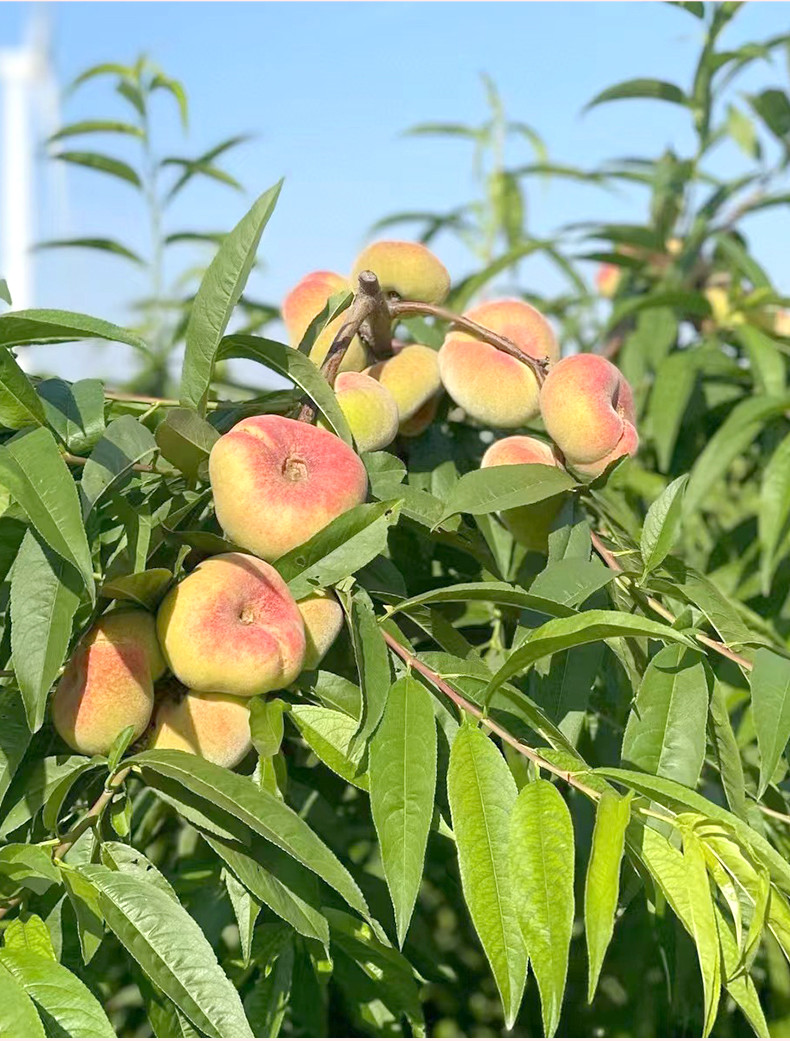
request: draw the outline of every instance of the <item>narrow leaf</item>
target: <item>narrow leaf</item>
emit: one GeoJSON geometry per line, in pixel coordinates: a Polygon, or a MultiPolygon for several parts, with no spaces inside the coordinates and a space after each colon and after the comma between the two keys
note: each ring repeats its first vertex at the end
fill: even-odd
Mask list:
{"type": "Polygon", "coordinates": [[[619,892],[621,863],[624,849],[625,831],[630,819],[630,797],[622,798],[613,791],[605,791],[598,802],[585,886],[585,930],[589,968],[588,1003],[593,1001],[605,954],[612,936],[619,892]]]}

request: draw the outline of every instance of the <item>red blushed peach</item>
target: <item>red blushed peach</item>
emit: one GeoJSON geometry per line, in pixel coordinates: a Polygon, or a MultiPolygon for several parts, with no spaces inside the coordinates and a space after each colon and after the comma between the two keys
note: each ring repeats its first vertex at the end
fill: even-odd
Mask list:
{"type": "Polygon", "coordinates": [[[305,670],[313,670],[317,668],[341,631],[344,617],[342,608],[336,597],[331,592],[323,590],[314,593],[297,603],[304,622],[306,641],[306,651],[303,666],[305,670]]]}
{"type": "Polygon", "coordinates": [[[542,387],[540,405],[546,429],[564,456],[569,468],[589,476],[596,476],[602,473],[611,462],[622,456],[635,454],[638,444],[632,391],[626,380],[613,364],[599,355],[579,354],[565,358],[552,367],[542,387]]]}
{"type": "Polygon", "coordinates": [[[622,275],[622,268],[618,265],[609,263],[605,263],[600,265],[596,273],[595,280],[596,287],[600,295],[605,298],[612,298],[616,293],[621,281],[622,275]]]}
{"type": "MultiPolygon", "coordinates": [[[[478,422],[497,428],[509,429],[522,426],[535,416],[539,409],[539,384],[531,367],[490,345],[464,333],[452,330],[448,335],[439,353],[441,379],[453,400],[478,422]]],[[[510,339],[526,354],[537,360],[547,358],[551,363],[559,357],[558,345],[550,325],[537,309],[521,300],[500,300],[483,304],[469,311],[466,317],[492,331],[510,339]]]]}
{"type": "Polygon", "coordinates": [[[181,683],[195,691],[229,694],[239,697],[247,697],[288,686],[301,671],[306,645],[303,621],[299,610],[284,581],[270,564],[246,554],[229,553],[208,558],[168,593],[159,608],[157,627],[160,643],[169,667],[181,683]]]}
{"type": "Polygon", "coordinates": [[[154,703],[154,682],[164,673],[165,665],[157,640],[154,616],[140,610],[122,610],[106,615],[80,640],[56,688],[52,702],[52,717],[56,730],[72,749],[86,755],[107,754],[117,734],[133,725],[135,740],[148,726],[154,703]]]}
{"type": "MultiPolygon", "coordinates": [[[[530,549],[545,553],[551,526],[565,499],[565,495],[558,495],[530,505],[501,511],[500,517],[517,542],[530,549]]],[[[504,438],[495,442],[488,448],[481,461],[481,468],[520,464],[539,464],[560,467],[560,463],[552,446],[533,437],[516,435],[504,438]]]]}
{"type": "Polygon", "coordinates": [[[200,693],[191,690],[178,697],[168,697],[158,704],[154,716],[153,728],[147,747],[154,749],[172,749],[190,752],[217,765],[230,769],[236,766],[252,748],[250,725],[250,700],[214,692],[200,693]]]}
{"type": "MultiPolygon", "coordinates": [[[[328,271],[316,271],[305,276],[285,297],[282,307],[283,320],[287,329],[291,346],[298,347],[309,325],[322,310],[330,297],[344,290],[350,291],[352,287],[348,280],[341,275],[328,271]]],[[[342,314],[327,324],[317,337],[310,351],[309,357],[317,366],[321,365],[331,344],[348,315],[342,314]]],[[[355,337],[346,352],[340,367],[340,371],[360,371],[367,363],[367,353],[360,339],[355,337]]]]}
{"type": "Polygon", "coordinates": [[[406,241],[386,240],[376,242],[364,249],[355,262],[352,273],[354,283],[361,271],[370,270],[376,273],[383,292],[397,294],[400,298],[434,304],[442,303],[450,289],[450,277],[445,267],[429,249],[422,244],[406,241]]]}
{"type": "Polygon", "coordinates": [[[295,420],[273,415],[265,415],[242,420],[214,444],[209,461],[209,471],[217,518],[229,537],[240,546],[267,560],[274,560],[304,542],[338,516],[364,501],[367,493],[367,475],[362,461],[354,451],[333,433],[295,420]]]}

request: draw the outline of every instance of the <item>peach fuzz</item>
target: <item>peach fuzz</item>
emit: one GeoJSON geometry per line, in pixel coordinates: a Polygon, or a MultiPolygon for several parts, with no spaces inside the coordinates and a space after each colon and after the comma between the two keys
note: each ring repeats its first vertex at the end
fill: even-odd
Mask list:
{"type": "Polygon", "coordinates": [[[341,605],[331,592],[323,590],[306,597],[297,604],[304,623],[306,642],[306,649],[303,666],[304,670],[316,669],[332,645],[342,629],[344,616],[341,605]]]}
{"type": "Polygon", "coordinates": [[[355,262],[352,273],[354,283],[362,271],[370,270],[375,273],[385,294],[394,293],[404,299],[436,304],[441,303],[447,296],[450,286],[450,277],[445,267],[429,249],[420,243],[395,240],[383,240],[374,243],[365,248],[355,262]]]}
{"type": "MultiPolygon", "coordinates": [[[[509,429],[524,425],[539,412],[539,387],[537,378],[530,367],[495,347],[457,330],[451,330],[439,353],[441,379],[453,400],[478,422],[498,428],[509,429]]],[[[546,358],[553,363],[559,356],[559,349],[551,326],[539,311],[524,301],[506,299],[482,304],[466,313],[467,318],[513,341],[523,352],[536,360],[546,358]]]]}
{"type": "Polygon", "coordinates": [[[394,398],[397,406],[401,423],[411,418],[432,398],[442,389],[438,353],[425,345],[413,344],[405,347],[388,359],[372,366],[365,372],[386,387],[394,398]]]}
{"type": "Polygon", "coordinates": [[[143,610],[120,610],[104,616],[79,642],[56,688],[52,702],[52,717],[56,730],[68,745],[76,751],[86,755],[106,754],[118,734],[128,726],[134,726],[134,739],[141,735],[148,725],[154,705],[154,683],[165,671],[165,663],[158,644],[154,617],[143,610]]]}
{"type": "Polygon", "coordinates": [[[199,693],[191,690],[178,697],[168,697],[158,704],[155,712],[152,732],[148,742],[148,748],[182,750],[198,755],[212,763],[230,769],[236,766],[251,749],[250,714],[249,700],[221,693],[199,693]]]}
{"type": "Polygon", "coordinates": [[[630,386],[616,367],[602,356],[584,353],[567,357],[552,367],[541,389],[540,405],[546,429],[564,456],[567,464],[574,470],[589,476],[600,475],[612,461],[626,454],[634,455],[638,446],[633,398],[630,386]]]}
{"type": "Polygon", "coordinates": [[[359,450],[364,452],[384,449],[393,441],[398,432],[399,412],[395,399],[386,386],[365,373],[349,372],[340,372],[335,381],[334,388],[339,405],[346,418],[359,450]]]}
{"type": "Polygon", "coordinates": [[[160,643],[169,667],[180,682],[195,691],[247,697],[288,686],[301,671],[306,645],[302,617],[287,585],[271,565],[248,554],[230,553],[208,558],[171,590],[160,605],[156,623],[160,643]]]}
{"type": "MultiPolygon", "coordinates": [[[[546,551],[548,534],[565,496],[557,495],[530,505],[502,511],[500,515],[503,522],[516,540],[527,548],[542,552],[546,551]]],[[[516,435],[494,442],[486,451],[481,461],[481,468],[521,464],[539,464],[560,467],[560,463],[553,447],[533,437],[516,435]]]]}
{"type": "Polygon", "coordinates": [[[259,557],[274,560],[306,541],[338,516],[364,501],[367,493],[367,475],[362,461],[352,448],[331,432],[305,423],[275,415],[263,415],[242,420],[214,444],[209,459],[209,472],[217,518],[230,539],[259,557]]]}
{"type": "MultiPolygon", "coordinates": [[[[315,271],[305,276],[286,296],[282,305],[283,320],[287,330],[291,346],[297,348],[313,319],[321,312],[329,298],[335,294],[352,288],[348,280],[340,275],[330,271],[315,271]]],[[[310,351],[309,357],[318,367],[322,364],[334,338],[345,320],[346,315],[340,315],[325,326],[318,335],[310,351]]],[[[366,350],[360,339],[355,337],[346,352],[340,367],[342,371],[360,371],[367,363],[366,350]]]]}

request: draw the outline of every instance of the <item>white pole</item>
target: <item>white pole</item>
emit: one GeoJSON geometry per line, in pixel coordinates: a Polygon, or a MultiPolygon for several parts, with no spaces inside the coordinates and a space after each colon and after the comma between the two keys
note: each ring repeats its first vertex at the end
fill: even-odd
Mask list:
{"type": "Polygon", "coordinates": [[[3,87],[2,118],[2,161],[0,168],[0,272],[7,280],[15,311],[32,306],[33,294],[31,251],[33,236],[32,218],[33,178],[32,146],[30,120],[30,96],[37,69],[36,55],[29,49],[0,51],[0,81],[3,87]]]}

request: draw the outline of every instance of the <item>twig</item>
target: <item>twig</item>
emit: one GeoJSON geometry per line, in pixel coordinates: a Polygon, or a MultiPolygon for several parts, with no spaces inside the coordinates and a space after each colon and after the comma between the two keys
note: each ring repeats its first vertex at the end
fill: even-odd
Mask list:
{"type": "MultiPolygon", "coordinates": [[[[75,466],[84,466],[89,460],[85,457],[78,456],[67,452],[62,455],[67,464],[75,466]]],[[[136,463],[132,465],[131,469],[137,472],[154,473],[160,473],[154,467],[143,464],[136,463]]]]}
{"type": "MultiPolygon", "coordinates": [[[[375,274],[369,271],[362,271],[359,276],[357,292],[349,310],[349,317],[343,324],[334,339],[321,366],[321,371],[329,385],[333,387],[339,369],[348,348],[363,324],[367,322],[371,337],[381,337],[384,320],[389,325],[387,305],[375,274]]],[[[297,417],[300,422],[313,423],[317,414],[317,406],[308,398],[303,402],[297,417]]]]}
{"type": "Polygon", "coordinates": [[[464,711],[481,721],[484,726],[539,767],[553,774],[594,800],[600,798],[600,793],[583,783],[572,773],[563,770],[544,758],[531,747],[520,741],[503,728],[443,680],[441,676],[424,664],[397,641],[386,630],[382,629],[382,634],[386,643],[407,665],[419,673],[464,711]]]}
{"type": "MultiPolygon", "coordinates": [[[[752,663],[732,650],[724,643],[713,639],[703,634],[697,634],[695,638],[704,645],[732,661],[747,671],[751,671],[753,667],[752,663]]],[[[622,573],[623,569],[612,552],[608,550],[597,533],[593,531],[591,535],[591,542],[596,551],[603,561],[614,571],[622,573]]],[[[676,617],[656,599],[651,596],[646,596],[646,603],[672,626],[677,621],[676,617]]]]}
{"type": "Polygon", "coordinates": [[[112,391],[105,389],[104,393],[104,397],[110,400],[122,402],[145,404],[151,405],[155,404],[163,406],[177,407],[181,404],[177,399],[173,399],[112,391]]]}
{"type": "Polygon", "coordinates": [[[85,815],[63,838],[61,844],[55,849],[54,857],[60,860],[82,834],[98,820],[129,773],[129,768],[124,768],[112,777],[102,793],[85,815]]]}
{"type": "Polygon", "coordinates": [[[410,301],[394,301],[389,304],[390,315],[395,319],[409,315],[429,315],[448,322],[455,328],[468,333],[482,341],[488,343],[531,368],[539,384],[543,384],[548,368],[548,358],[536,359],[524,352],[512,341],[463,316],[459,316],[448,310],[436,305],[410,301]]]}

